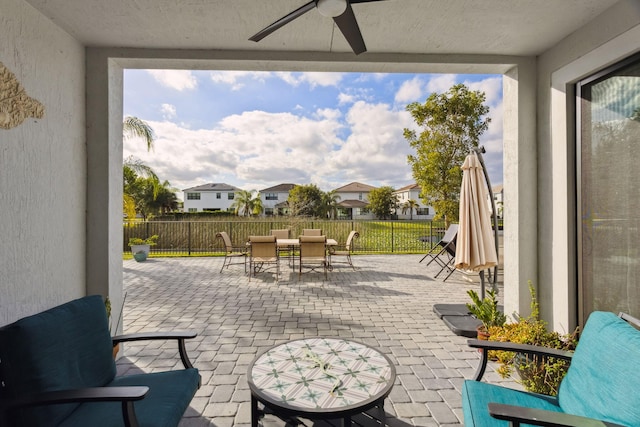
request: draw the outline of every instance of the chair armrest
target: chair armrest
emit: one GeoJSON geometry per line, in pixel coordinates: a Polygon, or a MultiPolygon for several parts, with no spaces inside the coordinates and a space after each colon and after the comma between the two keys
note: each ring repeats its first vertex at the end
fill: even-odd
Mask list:
{"type": "Polygon", "coordinates": [[[9,406],[14,407],[23,407],[56,404],[96,402],[135,401],[143,399],[149,390],[148,386],[128,386],[124,387],[94,387],[77,389],[59,390],[40,393],[20,398],[10,400],[9,406]]]}
{"type": "Polygon", "coordinates": [[[133,402],[144,399],[150,388],[146,386],[128,386],[126,387],[98,387],[52,391],[37,394],[20,398],[4,400],[1,405],[3,410],[10,421],[12,416],[11,412],[18,409],[44,405],[95,402],[121,402],[122,415],[125,425],[133,427],[138,426],[138,423],[133,402]]]}
{"type": "Polygon", "coordinates": [[[178,342],[179,353],[183,364],[185,368],[194,368],[188,357],[185,345],[185,339],[195,338],[198,335],[194,332],[144,332],[142,333],[129,334],[123,335],[113,336],[112,339],[114,345],[123,342],[164,339],[176,339],[178,342]]]}
{"type": "Polygon", "coordinates": [[[472,339],[467,342],[470,347],[481,349],[481,361],[475,376],[473,380],[480,381],[485,372],[488,360],[488,352],[492,350],[501,351],[508,351],[548,357],[553,357],[569,361],[571,361],[573,356],[573,352],[540,346],[514,343],[472,339]]]}
{"type": "Polygon", "coordinates": [[[523,423],[547,427],[625,427],[618,424],[575,415],[558,412],[544,410],[496,403],[489,403],[488,406],[490,415],[497,419],[509,421],[512,425],[517,426],[523,423]]]}

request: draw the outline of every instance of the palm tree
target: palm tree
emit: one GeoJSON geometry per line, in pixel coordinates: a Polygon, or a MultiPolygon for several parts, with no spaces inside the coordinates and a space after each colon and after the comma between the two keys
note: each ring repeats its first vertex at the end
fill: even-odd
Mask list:
{"type": "Polygon", "coordinates": [[[326,211],[327,216],[331,219],[335,219],[337,217],[338,203],[341,198],[336,192],[336,190],[332,190],[328,192],[322,194],[322,203],[323,207],[326,211]]]}
{"type": "Polygon", "coordinates": [[[262,205],[262,201],[258,192],[255,198],[253,195],[257,190],[246,191],[248,190],[241,190],[236,192],[234,197],[234,201],[231,207],[235,209],[236,214],[243,216],[250,216],[253,214],[257,214],[261,213],[263,209],[262,205]]]}
{"type": "Polygon", "coordinates": [[[143,138],[147,145],[148,151],[152,150],[155,139],[155,132],[149,124],[142,120],[136,117],[132,116],[126,116],[123,122],[123,133],[125,138],[138,137],[143,138]]]}
{"type": "Polygon", "coordinates": [[[417,202],[412,199],[408,199],[402,206],[402,212],[403,216],[405,214],[407,210],[409,210],[410,216],[410,220],[414,219],[413,218],[413,214],[414,208],[417,212],[418,205],[419,206],[417,202]]]}

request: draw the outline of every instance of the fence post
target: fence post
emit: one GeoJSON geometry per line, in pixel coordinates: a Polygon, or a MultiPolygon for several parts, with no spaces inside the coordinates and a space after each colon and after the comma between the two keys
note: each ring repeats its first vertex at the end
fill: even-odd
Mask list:
{"type": "Polygon", "coordinates": [[[188,254],[190,257],[191,253],[191,231],[192,233],[191,226],[192,222],[190,220],[188,223],[188,254]]]}
{"type": "Polygon", "coordinates": [[[391,252],[394,253],[394,246],[395,241],[394,230],[394,224],[395,224],[392,220],[391,225],[391,252]]]}

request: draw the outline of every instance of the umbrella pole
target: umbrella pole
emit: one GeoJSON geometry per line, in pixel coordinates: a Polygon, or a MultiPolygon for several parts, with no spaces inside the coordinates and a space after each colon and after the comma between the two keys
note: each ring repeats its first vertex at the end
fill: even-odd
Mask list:
{"type": "MultiPolygon", "coordinates": [[[[498,223],[496,206],[490,180],[482,154],[486,152],[484,146],[474,147],[473,150],[477,155],[483,170],[483,172],[488,189],[492,206],[492,218],[494,233],[494,241],[497,259],[499,259],[498,223]]],[[[491,274],[489,274],[489,281],[492,285],[494,291],[496,288],[498,269],[498,262],[494,268],[493,280],[491,280],[491,274]]],[[[483,300],[485,295],[484,274],[484,270],[480,271],[481,291],[481,297],[483,300]]]]}

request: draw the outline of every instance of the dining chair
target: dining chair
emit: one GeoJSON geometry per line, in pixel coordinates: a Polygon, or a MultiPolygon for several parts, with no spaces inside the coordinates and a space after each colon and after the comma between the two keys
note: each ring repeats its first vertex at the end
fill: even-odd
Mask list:
{"type": "Polygon", "coordinates": [[[324,273],[325,279],[327,278],[328,263],[326,245],[326,236],[313,236],[303,235],[298,239],[300,240],[299,253],[299,277],[301,277],[303,268],[307,268],[312,271],[322,268],[324,273]]]}
{"type": "Polygon", "coordinates": [[[279,259],[276,236],[270,235],[268,236],[249,236],[250,249],[249,262],[249,279],[253,275],[254,278],[257,272],[263,271],[263,266],[270,264],[274,265],[276,270],[276,283],[279,278],[279,259]]]}
{"type": "MultiPolygon", "coordinates": [[[[289,259],[290,265],[294,260],[294,246],[284,246],[278,245],[278,252],[280,257],[285,256],[289,259]]],[[[280,239],[290,239],[290,229],[272,229],[270,232],[271,235],[275,236],[277,240],[280,239]]]]}
{"type": "Polygon", "coordinates": [[[229,265],[238,264],[244,264],[244,269],[246,274],[247,248],[245,247],[233,247],[231,240],[229,236],[226,232],[216,232],[216,238],[222,239],[225,250],[225,256],[224,260],[223,265],[220,270],[220,274],[225,267],[229,268],[229,265]]]}
{"type": "Polygon", "coordinates": [[[302,234],[304,236],[322,236],[322,229],[303,229],[302,234]]]}
{"type": "Polygon", "coordinates": [[[349,234],[346,241],[344,245],[333,246],[329,247],[329,265],[335,264],[334,257],[345,257],[348,264],[355,270],[352,262],[351,255],[353,251],[354,240],[359,237],[359,233],[353,229],[349,234]]]}

